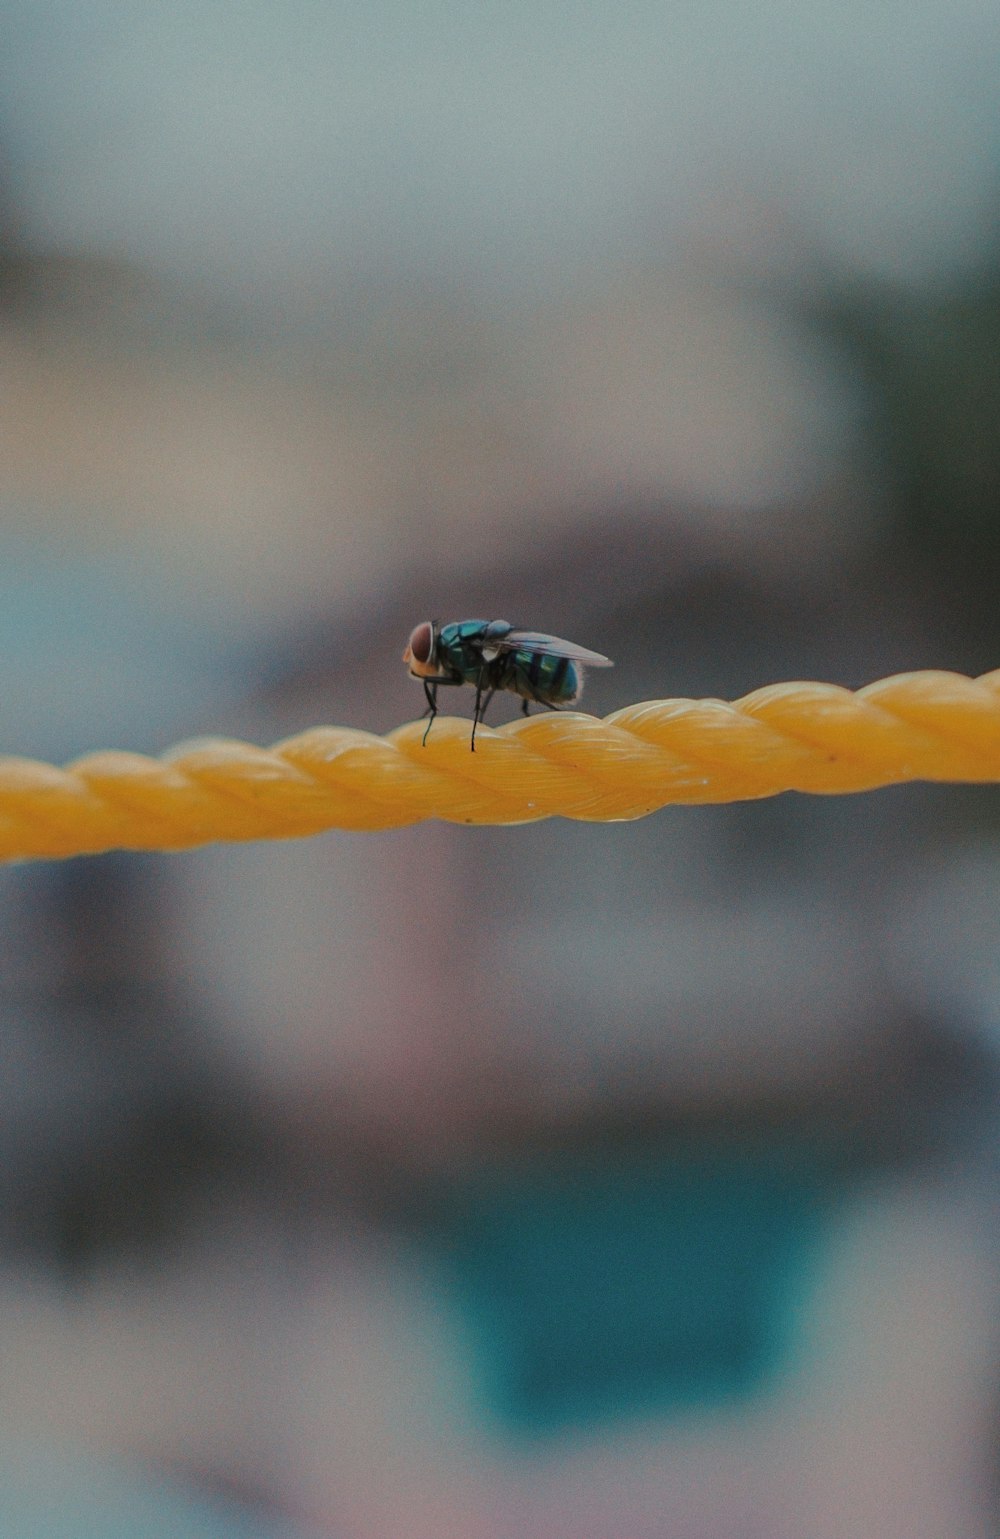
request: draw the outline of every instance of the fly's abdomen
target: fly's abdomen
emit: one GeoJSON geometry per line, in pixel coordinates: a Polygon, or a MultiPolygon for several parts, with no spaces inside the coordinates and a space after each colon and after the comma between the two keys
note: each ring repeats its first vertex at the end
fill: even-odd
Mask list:
{"type": "Polygon", "coordinates": [[[509,654],[503,687],[516,693],[529,700],[535,700],[558,706],[572,704],[578,699],[582,686],[581,669],[568,658],[524,650],[518,650],[509,654]]]}

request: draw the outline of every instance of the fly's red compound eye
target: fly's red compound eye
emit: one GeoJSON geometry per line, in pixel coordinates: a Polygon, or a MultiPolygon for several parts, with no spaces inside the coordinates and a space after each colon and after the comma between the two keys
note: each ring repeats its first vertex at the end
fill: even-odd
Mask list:
{"type": "Polygon", "coordinates": [[[434,642],[433,625],[429,622],[423,622],[414,629],[409,639],[408,651],[414,661],[422,665],[427,665],[430,661],[432,654],[434,642]]]}

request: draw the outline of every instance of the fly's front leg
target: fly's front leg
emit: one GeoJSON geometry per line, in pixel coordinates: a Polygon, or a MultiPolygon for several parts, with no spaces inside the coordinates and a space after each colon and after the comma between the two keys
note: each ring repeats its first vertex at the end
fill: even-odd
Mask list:
{"type": "Polygon", "coordinates": [[[437,694],[439,686],[456,687],[462,685],[465,681],[448,674],[442,674],[437,676],[423,677],[422,681],[428,708],[421,715],[429,715],[429,721],[422,740],[422,746],[425,746],[429,732],[438,711],[437,694]]]}
{"type": "Polygon", "coordinates": [[[424,714],[430,716],[422,740],[422,746],[426,746],[427,737],[438,710],[437,703],[437,684],[431,684],[425,679],[423,683],[425,695],[427,702],[427,708],[424,714]]]}

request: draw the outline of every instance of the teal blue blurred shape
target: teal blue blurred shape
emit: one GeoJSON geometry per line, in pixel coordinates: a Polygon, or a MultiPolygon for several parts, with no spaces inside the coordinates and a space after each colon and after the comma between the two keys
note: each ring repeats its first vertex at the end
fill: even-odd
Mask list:
{"type": "MultiPolygon", "coordinates": [[[[155,752],[219,714],[253,687],[260,672],[251,620],[242,601],[231,599],[229,608],[218,593],[203,591],[176,572],[105,553],[102,558],[81,553],[69,542],[62,553],[0,537],[0,652],[5,682],[0,701],[0,742],[4,752],[60,761],[102,746],[155,752]]],[[[12,510],[0,502],[0,520],[12,510]]]]}
{"type": "Polygon", "coordinates": [[[446,1250],[456,1297],[474,1343],[484,1408],[525,1432],[751,1395],[780,1370],[801,1298],[829,1183],[813,1151],[759,1150],[739,1144],[728,1148],[674,1147],[654,1152],[551,1157],[472,1179],[447,1207],[446,1250]]]}

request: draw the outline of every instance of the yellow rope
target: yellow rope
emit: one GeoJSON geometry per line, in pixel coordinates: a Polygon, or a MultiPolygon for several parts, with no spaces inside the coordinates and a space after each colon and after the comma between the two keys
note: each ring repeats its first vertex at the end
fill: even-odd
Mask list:
{"type": "Polygon", "coordinates": [[[601,720],[577,713],[548,713],[477,733],[475,755],[469,752],[470,721],[439,717],[423,748],[424,722],[409,723],[383,738],[351,729],[318,727],[266,749],[223,739],[180,745],[158,760],[116,750],[90,754],[61,769],[24,758],[0,758],[0,859],[68,856],[117,848],[178,849],[212,842],[300,836],[330,829],[379,830],[435,818],[470,824],[514,824],[556,815],[595,822],[638,818],[671,803],[710,803],[769,796],[787,790],[831,794],[859,791],[910,780],[1000,782],[1000,669],[975,680],[945,672],[916,672],[885,679],[856,692],[819,682],[770,685],[736,701],[670,699],[628,706],[601,720]]]}

